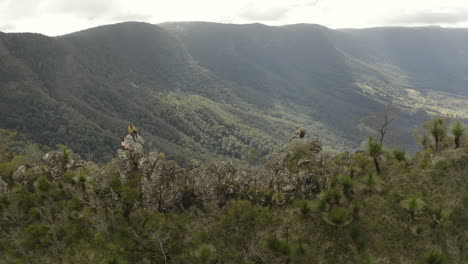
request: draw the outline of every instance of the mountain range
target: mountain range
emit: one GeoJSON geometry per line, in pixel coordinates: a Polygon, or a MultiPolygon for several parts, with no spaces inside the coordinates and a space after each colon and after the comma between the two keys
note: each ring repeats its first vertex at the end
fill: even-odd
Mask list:
{"type": "Polygon", "coordinates": [[[251,154],[267,155],[287,144],[297,124],[306,128],[308,137],[320,138],[327,151],[355,150],[371,132],[362,119],[377,112],[390,103],[399,108],[399,118],[393,123],[384,145],[409,149],[416,148],[410,133],[433,115],[447,115],[467,120],[468,113],[468,29],[450,29],[435,27],[409,28],[331,29],[319,25],[301,24],[282,26],[220,24],[203,22],[180,22],[155,25],[136,21],[98,27],[56,37],[30,33],[0,33],[0,127],[16,131],[23,139],[51,146],[63,143],[87,159],[102,161],[110,160],[119,144],[119,137],[125,136],[129,122],[134,122],[146,140],[147,149],[160,151],[180,162],[194,158],[203,159],[226,156],[242,159],[251,154]]]}

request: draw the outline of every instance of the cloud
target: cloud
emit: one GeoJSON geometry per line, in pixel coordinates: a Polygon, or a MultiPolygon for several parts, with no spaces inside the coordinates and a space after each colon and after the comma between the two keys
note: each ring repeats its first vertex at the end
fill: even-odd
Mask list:
{"type": "Polygon", "coordinates": [[[113,19],[111,20],[122,21],[146,21],[150,20],[153,16],[149,14],[139,13],[120,13],[110,17],[113,19]]]}
{"type": "Polygon", "coordinates": [[[15,20],[20,19],[26,17],[34,16],[37,12],[40,3],[39,1],[17,0],[4,0],[0,2],[0,16],[2,20],[15,20]]]}
{"type": "Polygon", "coordinates": [[[5,32],[15,30],[16,27],[14,25],[10,24],[2,24],[4,25],[0,25],[0,31],[4,31],[5,32]]]}
{"type": "Polygon", "coordinates": [[[101,19],[113,21],[136,20],[140,21],[147,20],[153,16],[148,13],[148,9],[141,8],[137,11],[138,7],[144,6],[145,2],[139,0],[140,4],[134,3],[130,4],[122,0],[114,0],[110,1],[98,0],[82,0],[78,1],[58,0],[42,0],[41,9],[45,12],[51,14],[58,14],[62,15],[65,14],[92,21],[101,19]]]}
{"type": "Polygon", "coordinates": [[[304,4],[307,6],[317,6],[319,2],[319,0],[311,0],[313,1],[308,1],[304,4]]]}
{"type": "Polygon", "coordinates": [[[421,11],[415,13],[398,16],[388,19],[388,22],[398,24],[457,24],[468,21],[468,9],[451,9],[453,10],[437,11],[421,11]]]}
{"type": "Polygon", "coordinates": [[[290,7],[282,6],[269,6],[271,7],[263,6],[258,6],[251,2],[242,8],[238,12],[239,17],[251,21],[271,21],[280,20],[285,17],[290,10],[290,7]]]}
{"type": "Polygon", "coordinates": [[[64,14],[73,15],[86,18],[90,20],[109,16],[114,14],[120,12],[123,8],[120,1],[108,1],[86,0],[74,1],[52,0],[47,1],[43,1],[41,7],[44,12],[56,14],[64,14]]]}

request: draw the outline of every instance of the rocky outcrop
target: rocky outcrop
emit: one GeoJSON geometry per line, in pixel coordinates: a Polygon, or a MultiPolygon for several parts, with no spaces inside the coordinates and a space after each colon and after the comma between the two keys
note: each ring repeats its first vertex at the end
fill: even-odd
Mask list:
{"type": "Polygon", "coordinates": [[[13,184],[22,185],[26,185],[32,182],[32,180],[29,175],[41,175],[45,173],[46,173],[46,168],[44,168],[44,166],[37,164],[28,164],[18,167],[17,169],[12,175],[13,184]]]}
{"type": "Polygon", "coordinates": [[[139,136],[136,138],[136,142],[129,134],[125,138],[125,143],[129,144],[131,148],[127,150],[119,149],[117,152],[117,157],[118,161],[117,163],[120,176],[123,183],[124,183],[128,180],[128,176],[133,172],[141,168],[144,163],[148,161],[148,153],[146,153],[143,147],[144,141],[143,137],[139,136]]]}
{"type": "Polygon", "coordinates": [[[47,153],[43,156],[43,160],[45,163],[48,171],[53,180],[58,181],[62,179],[66,171],[66,164],[67,162],[63,152],[57,151],[52,151],[47,153]]]}
{"type": "Polygon", "coordinates": [[[24,185],[28,183],[28,182],[25,176],[27,168],[25,165],[21,165],[23,166],[18,167],[16,171],[12,173],[12,179],[15,185],[16,184],[20,184],[24,185]]]}
{"type": "Polygon", "coordinates": [[[229,199],[237,198],[242,193],[247,193],[248,189],[252,187],[252,175],[247,167],[234,164],[232,160],[224,159],[222,160],[213,161],[205,165],[192,168],[189,168],[183,176],[183,184],[191,187],[196,198],[197,199],[204,203],[216,202],[223,206],[229,199]]]}
{"type": "Polygon", "coordinates": [[[262,171],[261,176],[266,181],[260,181],[261,188],[266,189],[270,189],[275,192],[283,194],[283,200],[291,200],[297,198],[311,198],[320,192],[326,184],[326,180],[330,173],[327,168],[326,164],[326,158],[321,152],[322,148],[319,140],[305,140],[299,139],[293,141],[290,145],[278,154],[270,159],[265,166],[267,169],[262,171]]]}
{"type": "Polygon", "coordinates": [[[141,184],[142,196],[142,202],[145,207],[154,209],[165,212],[180,206],[181,197],[181,193],[177,179],[180,174],[174,161],[156,160],[153,169],[145,171],[148,173],[143,175],[141,184]]]}
{"type": "Polygon", "coordinates": [[[54,181],[59,181],[63,179],[63,177],[67,170],[73,170],[77,171],[97,169],[97,165],[92,162],[82,160],[78,154],[72,153],[68,153],[65,151],[52,151],[47,153],[43,156],[43,160],[46,165],[46,170],[54,181]]]}
{"type": "Polygon", "coordinates": [[[8,191],[9,190],[8,187],[7,183],[5,181],[4,182],[2,178],[0,178],[0,193],[4,193],[8,191]]]}
{"type": "Polygon", "coordinates": [[[144,140],[142,136],[138,136],[135,141],[129,134],[125,138],[125,143],[130,145],[131,149],[119,149],[117,152],[117,166],[122,184],[126,184],[137,171],[141,177],[141,184],[142,202],[143,206],[161,211],[168,211],[178,206],[180,201],[181,196],[177,182],[176,171],[177,165],[172,161],[161,160],[160,154],[155,152],[146,152],[143,147],[144,140]]]}
{"type": "Polygon", "coordinates": [[[321,152],[321,146],[318,141],[308,140],[296,140],[290,146],[274,157],[264,166],[255,168],[242,164],[236,164],[233,160],[227,159],[216,160],[205,164],[199,161],[193,160],[184,168],[179,168],[175,162],[162,159],[158,153],[145,151],[141,143],[128,136],[124,140],[132,146],[132,150],[117,150],[117,165],[123,185],[134,175],[141,176],[141,189],[143,206],[161,211],[169,211],[175,208],[186,207],[194,204],[215,203],[222,206],[232,199],[247,199],[261,203],[275,202],[280,203],[297,198],[310,198],[318,194],[323,187],[330,172],[326,170],[326,158],[321,152]],[[274,194],[281,194],[274,198],[274,194]]]}

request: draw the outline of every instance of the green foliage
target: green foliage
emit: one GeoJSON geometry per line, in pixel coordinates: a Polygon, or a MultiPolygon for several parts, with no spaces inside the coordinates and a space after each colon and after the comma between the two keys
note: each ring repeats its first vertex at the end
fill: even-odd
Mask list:
{"type": "Polygon", "coordinates": [[[369,156],[373,158],[378,158],[383,152],[382,145],[377,142],[376,140],[371,137],[369,137],[366,145],[367,149],[366,150],[369,156]]]}
{"type": "Polygon", "coordinates": [[[446,132],[444,124],[444,120],[443,120],[440,118],[436,118],[432,120],[432,126],[430,130],[430,132],[434,139],[435,143],[435,150],[438,151],[439,151],[440,147],[440,145],[446,135],[446,132]]]}
{"type": "Polygon", "coordinates": [[[275,236],[271,236],[267,238],[266,242],[267,248],[273,252],[283,255],[287,256],[291,254],[291,250],[292,250],[289,244],[275,236]]]}
{"type": "Polygon", "coordinates": [[[38,163],[41,161],[44,154],[39,145],[40,144],[28,144],[25,150],[25,154],[27,162],[32,164],[37,163],[38,163]]]}
{"type": "Polygon", "coordinates": [[[25,247],[31,250],[42,250],[40,251],[47,250],[52,245],[51,230],[46,224],[32,224],[24,228],[24,235],[23,239],[25,247]]]}
{"type": "Polygon", "coordinates": [[[20,166],[25,164],[27,160],[27,158],[23,155],[17,156],[11,155],[11,159],[8,161],[1,163],[0,164],[0,179],[2,179],[11,185],[12,183],[12,179],[11,177],[14,171],[20,166]]]}
{"type": "Polygon", "coordinates": [[[35,183],[34,184],[35,188],[40,191],[45,192],[49,191],[50,187],[50,182],[44,177],[39,177],[35,183]]]}
{"type": "Polygon", "coordinates": [[[366,177],[365,182],[366,187],[369,191],[376,190],[378,187],[378,182],[377,177],[374,172],[369,172],[366,177]]]}
{"type": "Polygon", "coordinates": [[[439,224],[443,219],[448,217],[450,214],[449,210],[444,207],[440,205],[438,205],[430,208],[431,213],[432,213],[434,223],[437,224],[439,224]]]}
{"type": "Polygon", "coordinates": [[[308,200],[299,200],[295,203],[297,208],[298,208],[301,215],[301,216],[305,217],[309,215],[312,211],[312,205],[310,201],[308,200]]]}
{"type": "Polygon", "coordinates": [[[406,154],[405,150],[399,149],[394,149],[392,152],[393,157],[398,161],[402,162],[405,161],[406,161],[406,154]]]}
{"type": "Polygon", "coordinates": [[[460,121],[458,121],[453,125],[452,129],[452,133],[454,137],[454,140],[455,148],[459,148],[461,143],[460,141],[466,130],[466,129],[460,121]]]}
{"type": "Polygon", "coordinates": [[[432,164],[431,153],[428,151],[424,151],[416,154],[416,160],[417,162],[419,167],[423,169],[429,168],[432,164]]]}
{"type": "Polygon", "coordinates": [[[364,257],[363,262],[362,260],[362,264],[374,264],[378,263],[375,258],[375,257],[370,254],[366,254],[364,257]]]}
{"type": "Polygon", "coordinates": [[[381,173],[381,169],[379,163],[379,158],[383,151],[382,145],[375,140],[371,137],[369,137],[367,143],[367,147],[366,149],[369,156],[372,157],[375,167],[377,173],[381,173]]]}
{"type": "Polygon", "coordinates": [[[272,202],[279,205],[284,203],[286,198],[285,197],[284,193],[280,192],[275,192],[272,196],[272,202]]]}
{"type": "Polygon", "coordinates": [[[353,223],[350,229],[350,236],[352,239],[355,245],[358,252],[361,253],[365,252],[366,248],[367,250],[368,242],[369,242],[368,239],[363,233],[360,226],[358,224],[354,223],[353,223]]]}
{"type": "Polygon", "coordinates": [[[330,221],[333,225],[340,226],[344,225],[348,223],[350,219],[350,215],[348,211],[346,209],[339,207],[335,207],[330,211],[329,216],[330,221]]]}
{"type": "Polygon", "coordinates": [[[416,132],[415,131],[413,135],[417,142],[421,144],[422,145],[424,150],[428,149],[430,147],[431,143],[431,138],[426,134],[424,134],[420,135],[420,134],[416,132]]]}
{"type": "Polygon", "coordinates": [[[326,191],[322,194],[321,198],[329,204],[331,205],[339,203],[342,196],[341,192],[340,192],[336,189],[331,189],[326,191]]]}
{"type": "Polygon", "coordinates": [[[342,185],[345,192],[345,193],[352,189],[354,185],[354,182],[352,178],[348,175],[341,175],[339,178],[340,182],[342,185]]]}
{"type": "Polygon", "coordinates": [[[419,211],[420,211],[424,208],[426,204],[421,198],[417,197],[412,197],[401,201],[400,203],[401,207],[409,211],[411,215],[411,219],[414,220],[415,214],[419,211]]]}
{"type": "MultiPolygon", "coordinates": [[[[247,192],[230,196],[223,205],[214,201],[206,202],[186,178],[188,170],[180,169],[173,176],[181,203],[177,208],[162,212],[154,208],[144,206],[141,191],[142,175],[137,172],[129,176],[126,182],[121,182],[115,161],[95,170],[68,170],[62,181],[53,181],[39,166],[26,170],[26,177],[29,182],[23,185],[10,181],[0,194],[0,262],[13,263],[270,263],[377,263],[383,260],[390,263],[449,263],[462,263],[468,258],[463,235],[468,217],[468,197],[465,193],[468,183],[465,175],[468,158],[464,150],[442,150],[435,156],[430,149],[407,158],[404,168],[390,159],[382,159],[387,169],[377,176],[367,155],[358,154],[343,154],[338,157],[320,156],[328,174],[312,174],[324,188],[321,194],[303,199],[299,190],[293,195],[274,186],[272,170],[252,166],[242,177],[253,177],[247,192]],[[428,253],[427,249],[434,248],[434,243],[440,246],[449,245],[447,252],[433,251],[428,253]],[[419,159],[432,159],[430,163],[422,169],[419,159]],[[349,174],[349,164],[356,168],[353,179],[349,174]],[[410,224],[405,210],[411,214],[410,224]],[[385,191],[379,192],[381,186],[385,186],[385,191]],[[250,200],[237,200],[240,196],[250,200]]],[[[14,156],[0,164],[4,175],[9,175],[19,166],[27,163],[28,155],[14,156]]],[[[288,157],[283,155],[285,162],[279,164],[292,182],[304,176],[303,166],[296,175],[288,170],[288,157]]]]}
{"type": "Polygon", "coordinates": [[[13,140],[16,136],[16,133],[3,129],[0,128],[0,163],[8,161],[12,159],[14,154],[11,150],[13,140]]]}
{"type": "Polygon", "coordinates": [[[433,250],[426,255],[425,259],[425,263],[428,264],[443,264],[447,263],[447,261],[445,255],[439,250],[433,250]]]}
{"type": "Polygon", "coordinates": [[[63,155],[63,165],[64,167],[67,163],[69,159],[69,157],[71,153],[71,152],[68,148],[67,146],[60,144],[58,144],[57,147],[59,148],[63,155]]]}
{"type": "Polygon", "coordinates": [[[209,244],[202,244],[197,250],[190,253],[189,254],[189,258],[190,263],[199,264],[205,264],[216,263],[217,257],[216,253],[216,249],[213,245],[209,244]]]}

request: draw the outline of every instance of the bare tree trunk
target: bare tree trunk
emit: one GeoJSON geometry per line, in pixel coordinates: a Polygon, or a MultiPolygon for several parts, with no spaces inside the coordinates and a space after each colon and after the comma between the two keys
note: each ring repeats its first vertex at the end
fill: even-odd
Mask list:
{"type": "Polygon", "coordinates": [[[373,158],[373,160],[377,174],[380,174],[381,172],[381,171],[377,158],[373,158]]]}
{"type": "Polygon", "coordinates": [[[454,140],[455,146],[456,149],[460,147],[460,137],[456,136],[455,136],[454,140]]]}

